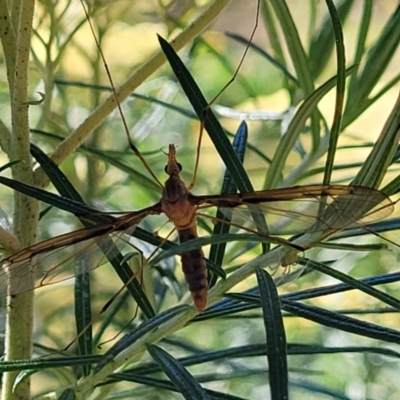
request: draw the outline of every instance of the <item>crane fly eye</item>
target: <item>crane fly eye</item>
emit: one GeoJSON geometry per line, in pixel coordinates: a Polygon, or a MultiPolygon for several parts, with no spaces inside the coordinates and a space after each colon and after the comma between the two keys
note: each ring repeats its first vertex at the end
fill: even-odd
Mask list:
{"type": "MultiPolygon", "coordinates": [[[[176,163],[176,165],[181,173],[182,170],[182,165],[180,163],[176,163]]],[[[168,169],[169,165],[167,164],[164,168],[165,173],[168,174],[168,169]]]]}

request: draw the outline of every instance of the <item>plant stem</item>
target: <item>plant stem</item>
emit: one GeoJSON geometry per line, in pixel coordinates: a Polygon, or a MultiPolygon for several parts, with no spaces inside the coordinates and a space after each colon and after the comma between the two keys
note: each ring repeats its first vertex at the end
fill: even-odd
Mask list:
{"type": "MultiPolygon", "coordinates": [[[[28,108],[28,75],[30,44],[35,0],[14,1],[9,9],[5,0],[0,0],[0,11],[7,27],[0,32],[5,54],[11,103],[11,112],[12,130],[9,143],[8,154],[10,161],[20,161],[12,167],[13,178],[29,184],[33,184],[33,174],[29,149],[30,139],[28,108]]],[[[9,296],[7,304],[7,315],[5,349],[6,360],[27,359],[31,358],[32,348],[33,304],[33,291],[29,291],[16,296],[9,296]]],[[[23,247],[30,245],[35,241],[37,233],[38,207],[37,201],[14,192],[14,232],[23,247]]],[[[18,372],[4,373],[2,399],[23,399],[30,398],[30,379],[24,379],[16,388],[14,385],[18,372]]],[[[21,278],[14,277],[10,271],[9,293],[15,293],[21,282],[21,278]]]]}

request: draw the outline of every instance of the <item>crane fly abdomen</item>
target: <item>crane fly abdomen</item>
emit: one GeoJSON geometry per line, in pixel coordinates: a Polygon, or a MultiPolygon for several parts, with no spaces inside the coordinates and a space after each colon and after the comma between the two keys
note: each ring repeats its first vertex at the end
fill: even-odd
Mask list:
{"type": "MultiPolygon", "coordinates": [[[[207,269],[203,251],[200,249],[194,249],[181,254],[182,269],[187,283],[197,310],[201,311],[205,309],[207,300],[207,291],[208,287],[207,276],[207,269]]],[[[180,243],[182,243],[197,238],[197,234],[195,225],[178,231],[180,243]]]]}

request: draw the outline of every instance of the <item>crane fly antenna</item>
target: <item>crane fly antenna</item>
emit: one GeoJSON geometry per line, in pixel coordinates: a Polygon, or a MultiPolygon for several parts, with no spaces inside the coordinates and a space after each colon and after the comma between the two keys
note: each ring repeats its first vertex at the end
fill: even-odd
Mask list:
{"type": "Polygon", "coordinates": [[[161,188],[163,185],[156,176],[142,155],[138,149],[134,144],[130,136],[128,126],[118,98],[117,92],[107,63],[96,34],[88,12],[83,0],[80,0],[91,31],[95,41],[105,69],[107,75],[111,85],[112,92],[114,96],[121,119],[127,138],[130,148],[139,159],[155,181],[161,188]]]}
{"type": "Polygon", "coordinates": [[[197,178],[197,174],[200,156],[200,150],[204,128],[207,113],[210,108],[215,102],[218,98],[235,80],[243,64],[258,27],[258,23],[260,11],[260,0],[258,0],[257,5],[255,21],[250,37],[242,56],[234,73],[225,85],[219,91],[212,99],[202,111],[202,116],[200,122],[200,129],[197,146],[196,157],[193,175],[191,183],[187,186],[190,191],[194,186],[197,178]]]}
{"type": "Polygon", "coordinates": [[[251,44],[253,40],[258,27],[258,23],[260,10],[260,1],[258,1],[257,4],[255,23],[253,28],[248,42],[242,56],[234,73],[230,79],[228,81],[217,94],[208,104],[204,111],[205,112],[216,100],[226,89],[228,87],[234,82],[244,62],[246,56],[249,50],[251,44]]]}

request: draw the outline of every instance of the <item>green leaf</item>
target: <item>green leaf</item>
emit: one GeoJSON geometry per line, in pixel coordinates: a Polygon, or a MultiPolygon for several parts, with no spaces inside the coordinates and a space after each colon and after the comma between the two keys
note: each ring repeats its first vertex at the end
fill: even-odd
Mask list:
{"type": "Polygon", "coordinates": [[[400,344],[400,331],[393,329],[362,321],[334,312],[314,306],[310,306],[297,302],[289,301],[282,299],[282,309],[292,314],[315,322],[319,324],[362,336],[393,343],[400,344]]]}
{"type": "Polygon", "coordinates": [[[200,120],[204,123],[204,126],[212,141],[216,149],[220,155],[237,186],[240,192],[248,192],[254,190],[243,166],[228,140],[224,131],[221,125],[209,107],[207,102],[193,78],[176,53],[170,45],[164,39],[159,36],[159,41],[163,51],[167,58],[169,63],[186,94],[200,120]]]}
{"type": "Polygon", "coordinates": [[[125,335],[104,354],[96,365],[95,372],[99,372],[103,368],[109,363],[113,361],[113,359],[128,348],[140,338],[157,328],[172,318],[182,313],[191,307],[187,305],[180,305],[163,312],[164,313],[159,314],[144,322],[135,329],[125,335]]]}
{"type": "Polygon", "coordinates": [[[151,356],[157,362],[168,377],[184,398],[189,400],[194,399],[199,399],[209,400],[210,398],[207,393],[190,373],[173,357],[159,347],[154,345],[147,345],[147,349],[151,356]]]}
{"type": "Polygon", "coordinates": [[[288,377],[287,353],[286,342],[286,336],[280,306],[280,300],[274,282],[268,273],[260,269],[256,270],[257,279],[260,291],[260,299],[264,322],[264,327],[266,331],[266,344],[268,363],[269,379],[271,399],[276,400],[289,398],[288,389],[289,382],[288,377]]]}

